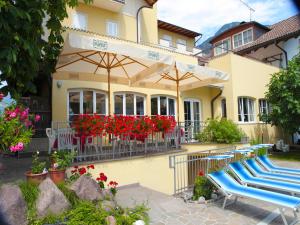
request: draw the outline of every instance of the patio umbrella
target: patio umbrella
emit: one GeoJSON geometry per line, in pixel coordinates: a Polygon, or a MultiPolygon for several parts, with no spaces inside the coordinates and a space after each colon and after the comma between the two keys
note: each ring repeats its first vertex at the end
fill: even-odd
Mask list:
{"type": "Polygon", "coordinates": [[[63,51],[59,58],[56,71],[60,71],[95,74],[100,75],[107,74],[108,92],[109,115],[111,114],[110,110],[111,106],[111,82],[122,83],[130,83],[131,79],[143,78],[156,71],[161,71],[172,64],[174,60],[173,60],[172,56],[164,54],[156,49],[139,45],[131,42],[99,36],[90,36],[73,33],[69,33],[68,39],[65,43],[63,51]]]}
{"type": "Polygon", "coordinates": [[[177,61],[176,61],[162,72],[158,71],[148,75],[139,80],[135,80],[132,85],[140,85],[147,86],[149,83],[151,86],[155,85],[159,88],[166,89],[176,89],[177,97],[177,120],[179,123],[179,92],[182,91],[188,90],[207,85],[225,82],[229,77],[226,73],[207,67],[197,65],[187,64],[177,61]]]}

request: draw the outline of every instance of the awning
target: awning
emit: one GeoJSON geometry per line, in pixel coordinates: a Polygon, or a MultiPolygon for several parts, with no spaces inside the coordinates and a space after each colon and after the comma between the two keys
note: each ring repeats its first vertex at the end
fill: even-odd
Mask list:
{"type": "Polygon", "coordinates": [[[88,73],[100,75],[107,75],[108,79],[109,111],[110,115],[110,85],[112,77],[116,83],[118,80],[127,79],[129,84],[133,80],[141,79],[147,77],[155,72],[163,71],[172,65],[174,61],[173,57],[158,51],[155,51],[148,48],[143,48],[139,45],[135,43],[123,41],[111,38],[101,38],[73,33],[69,33],[62,52],[60,56],[56,67],[56,71],[74,72],[81,73],[88,73]]]}

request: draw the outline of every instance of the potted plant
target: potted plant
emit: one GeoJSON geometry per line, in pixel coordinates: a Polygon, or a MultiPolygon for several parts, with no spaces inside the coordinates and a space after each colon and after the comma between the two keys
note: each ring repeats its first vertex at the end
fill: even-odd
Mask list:
{"type": "Polygon", "coordinates": [[[39,184],[45,179],[46,179],[48,173],[45,167],[46,167],[46,162],[39,159],[39,152],[35,152],[37,153],[33,154],[33,158],[31,170],[26,172],[25,175],[27,177],[27,181],[33,184],[39,184]]]}
{"type": "Polygon", "coordinates": [[[72,162],[74,157],[74,153],[67,151],[62,150],[57,152],[55,151],[51,156],[51,166],[49,170],[49,175],[53,182],[57,184],[65,181],[65,176],[66,168],[70,166],[72,162]]]}

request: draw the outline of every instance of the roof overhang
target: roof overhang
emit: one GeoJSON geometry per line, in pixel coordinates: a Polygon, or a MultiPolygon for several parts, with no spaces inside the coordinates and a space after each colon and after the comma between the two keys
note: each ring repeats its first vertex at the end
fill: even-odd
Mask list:
{"type": "Polygon", "coordinates": [[[250,52],[251,51],[256,50],[263,47],[266,47],[272,44],[287,40],[291,38],[296,37],[300,35],[300,30],[298,30],[298,31],[281,36],[264,42],[260,43],[256,45],[250,46],[248,47],[237,51],[237,53],[241,54],[245,54],[250,52]]]}
{"type": "Polygon", "coordinates": [[[151,6],[152,6],[159,0],[144,0],[151,6]]]}
{"type": "Polygon", "coordinates": [[[170,31],[170,32],[174,32],[191,38],[194,38],[199,36],[203,34],[193,31],[192,31],[188,29],[175,25],[161,20],[158,20],[158,28],[170,31]]]}

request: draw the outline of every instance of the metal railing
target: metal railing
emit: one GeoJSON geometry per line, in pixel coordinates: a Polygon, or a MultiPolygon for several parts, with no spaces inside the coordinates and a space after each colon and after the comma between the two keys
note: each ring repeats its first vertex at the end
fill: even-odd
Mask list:
{"type": "Polygon", "coordinates": [[[183,122],[179,122],[178,125],[181,131],[181,143],[192,143],[199,142],[197,138],[197,136],[205,127],[205,122],[201,121],[187,121],[183,122]]]}
{"type": "MultiPolygon", "coordinates": [[[[79,138],[81,142],[76,147],[77,149],[76,160],[82,161],[101,160],[106,160],[122,158],[145,155],[168,152],[175,150],[180,150],[181,136],[181,131],[176,127],[173,132],[168,133],[158,132],[154,132],[146,137],[142,138],[136,138],[128,136],[117,136],[106,134],[101,135],[93,137],[83,137],[79,138]]],[[[61,121],[52,122],[52,132],[57,140],[57,134],[59,129],[67,128],[71,129],[71,122],[61,121]]]]}
{"type": "MultiPolygon", "coordinates": [[[[201,170],[206,176],[207,166],[208,166],[207,161],[202,159],[206,157],[213,155],[218,155],[227,154],[225,153],[236,149],[236,146],[228,146],[230,147],[217,148],[204,151],[192,152],[194,153],[178,154],[169,156],[169,168],[173,169],[174,179],[174,194],[177,195],[185,191],[191,190],[193,188],[195,180],[201,170]]],[[[209,166],[211,168],[221,167],[225,165],[224,161],[211,160],[209,166]]],[[[230,158],[230,162],[234,161],[239,160],[241,156],[235,153],[234,158],[230,158]]]]}

